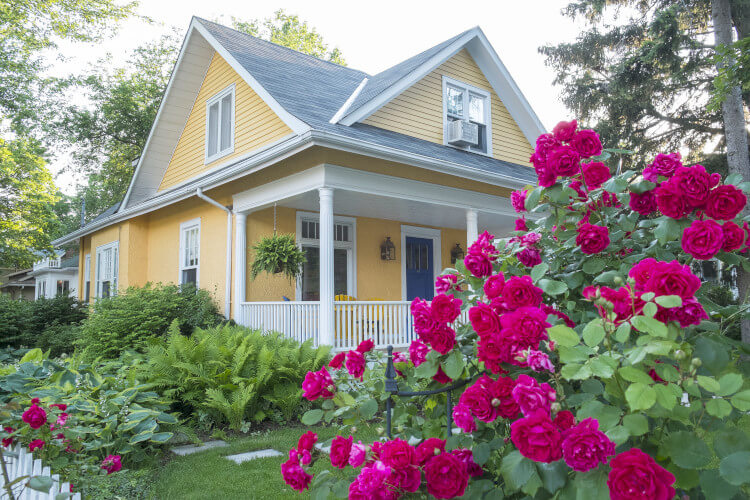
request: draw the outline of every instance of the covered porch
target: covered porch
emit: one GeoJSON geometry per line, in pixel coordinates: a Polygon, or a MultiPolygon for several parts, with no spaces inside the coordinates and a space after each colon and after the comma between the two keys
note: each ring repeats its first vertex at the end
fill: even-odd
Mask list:
{"type": "Polygon", "coordinates": [[[239,324],[268,331],[276,331],[300,341],[311,339],[317,344],[331,345],[338,350],[349,350],[366,338],[372,338],[378,346],[407,346],[415,337],[409,304],[415,296],[431,299],[435,277],[446,267],[450,266],[457,246],[464,252],[481,231],[488,230],[499,236],[513,230],[515,214],[507,197],[437,184],[328,164],[323,164],[233,196],[235,219],[235,296],[244,299],[235,302],[233,317],[239,324]],[[250,249],[262,231],[257,228],[265,222],[267,232],[270,217],[281,232],[296,232],[296,241],[308,255],[302,278],[292,284],[269,281],[262,283],[248,280],[250,249]],[[393,255],[382,255],[382,248],[389,239],[393,246],[393,255]]]}

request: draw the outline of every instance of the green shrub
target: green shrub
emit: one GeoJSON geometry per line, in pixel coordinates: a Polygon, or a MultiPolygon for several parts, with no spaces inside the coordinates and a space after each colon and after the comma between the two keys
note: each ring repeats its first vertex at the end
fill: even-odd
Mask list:
{"type": "Polygon", "coordinates": [[[39,299],[35,301],[13,300],[6,295],[0,295],[0,347],[38,347],[44,350],[50,348],[40,338],[45,330],[52,327],[76,325],[87,317],[87,307],[81,303],[76,298],[65,296],[60,296],[50,299],[39,299]]]}
{"type": "Polygon", "coordinates": [[[329,347],[313,348],[311,342],[300,343],[277,334],[265,334],[235,325],[226,325],[206,330],[197,329],[191,337],[182,336],[174,323],[166,343],[152,345],[147,352],[149,380],[169,397],[176,401],[176,409],[197,422],[213,425],[226,422],[234,429],[241,429],[250,421],[261,421],[267,418],[289,421],[300,414],[303,406],[301,384],[308,371],[319,369],[328,358],[329,347]]]}
{"type": "Polygon", "coordinates": [[[52,324],[44,329],[36,340],[34,346],[39,348],[45,351],[49,351],[49,355],[54,358],[58,357],[63,354],[69,354],[73,353],[75,346],[75,342],[80,334],[80,326],[76,324],[52,324]]]}
{"type": "Polygon", "coordinates": [[[143,287],[130,287],[120,294],[110,298],[97,300],[89,317],[82,325],[78,344],[83,350],[86,359],[101,358],[116,358],[125,350],[143,350],[150,339],[164,336],[171,322],[177,319],[183,334],[190,334],[194,329],[214,326],[221,321],[216,305],[208,292],[191,286],[159,285],[147,285],[143,287]]]}

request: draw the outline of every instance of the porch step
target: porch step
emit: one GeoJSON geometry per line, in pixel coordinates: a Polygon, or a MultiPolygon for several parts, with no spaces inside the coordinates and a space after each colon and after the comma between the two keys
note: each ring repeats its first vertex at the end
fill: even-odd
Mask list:
{"type": "Polygon", "coordinates": [[[170,448],[172,452],[180,456],[184,456],[216,448],[225,447],[229,445],[223,440],[214,440],[205,442],[200,445],[187,445],[170,448]]]}
{"type": "Polygon", "coordinates": [[[260,450],[232,455],[226,456],[227,459],[239,464],[252,460],[260,458],[274,457],[283,456],[282,452],[272,449],[263,449],[265,450],[260,450]]]}

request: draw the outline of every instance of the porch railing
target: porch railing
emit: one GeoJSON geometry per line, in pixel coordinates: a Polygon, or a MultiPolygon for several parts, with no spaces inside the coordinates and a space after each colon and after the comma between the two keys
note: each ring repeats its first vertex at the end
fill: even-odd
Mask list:
{"type": "MultiPolygon", "coordinates": [[[[353,350],[363,340],[372,339],[377,347],[384,348],[389,345],[397,348],[406,347],[417,337],[410,312],[410,301],[334,301],[334,350],[353,350]]],[[[316,345],[320,341],[319,331],[320,303],[316,301],[291,301],[289,302],[246,302],[241,304],[240,324],[265,331],[276,331],[301,342],[313,338],[316,345]]],[[[459,320],[467,321],[466,312],[459,320]]]]}

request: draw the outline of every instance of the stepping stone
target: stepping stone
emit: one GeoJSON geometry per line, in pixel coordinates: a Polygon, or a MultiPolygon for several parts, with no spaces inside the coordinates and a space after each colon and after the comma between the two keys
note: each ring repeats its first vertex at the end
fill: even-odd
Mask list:
{"type": "Polygon", "coordinates": [[[318,443],[314,445],[316,449],[317,449],[327,454],[331,454],[330,453],[331,446],[324,446],[320,443],[318,443]]]}
{"type": "Polygon", "coordinates": [[[283,454],[276,450],[272,449],[264,449],[266,450],[261,450],[249,452],[226,456],[226,458],[238,464],[248,461],[260,458],[283,456],[283,454]]]}
{"type": "Polygon", "coordinates": [[[225,447],[229,445],[221,440],[215,440],[213,441],[208,441],[199,445],[189,445],[174,447],[170,450],[174,453],[181,456],[184,456],[216,448],[225,447]]]}

